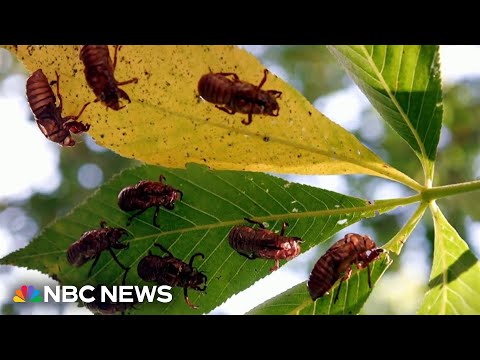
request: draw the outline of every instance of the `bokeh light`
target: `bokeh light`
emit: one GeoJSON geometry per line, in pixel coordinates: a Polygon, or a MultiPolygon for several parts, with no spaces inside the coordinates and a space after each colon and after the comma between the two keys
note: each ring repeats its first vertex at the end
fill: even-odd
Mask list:
{"type": "Polygon", "coordinates": [[[103,181],[103,172],[101,168],[95,164],[90,163],[83,165],[79,168],[78,173],[78,180],[81,185],[82,186],[87,189],[93,189],[98,187],[103,181]]]}

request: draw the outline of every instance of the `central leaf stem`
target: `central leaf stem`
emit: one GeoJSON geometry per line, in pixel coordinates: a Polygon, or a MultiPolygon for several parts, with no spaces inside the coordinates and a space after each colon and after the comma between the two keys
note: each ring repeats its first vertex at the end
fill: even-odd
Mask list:
{"type": "Polygon", "coordinates": [[[450,196],[464,193],[474,191],[480,190],[480,180],[476,180],[474,181],[468,182],[443,186],[434,187],[423,191],[422,196],[423,200],[427,202],[437,199],[450,196]]]}

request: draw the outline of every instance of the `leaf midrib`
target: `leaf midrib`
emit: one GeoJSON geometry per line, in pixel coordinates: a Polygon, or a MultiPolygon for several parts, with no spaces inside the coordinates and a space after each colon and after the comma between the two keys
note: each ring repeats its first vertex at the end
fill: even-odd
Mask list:
{"type": "MultiPolygon", "coordinates": [[[[333,209],[310,211],[295,213],[278,214],[259,217],[255,217],[255,220],[261,222],[275,221],[283,219],[299,219],[303,218],[339,215],[345,215],[353,213],[371,211],[379,210],[392,207],[393,209],[399,206],[408,205],[419,201],[419,195],[415,195],[410,197],[399,199],[383,200],[382,203],[357,207],[333,209]]],[[[195,226],[187,228],[166,231],[134,238],[129,241],[131,242],[152,239],[150,238],[165,236],[175,234],[181,234],[201,230],[208,230],[216,228],[240,225],[246,222],[242,219],[237,220],[225,221],[195,226]]],[[[31,258],[51,254],[64,253],[67,249],[61,250],[22,256],[17,257],[17,259],[31,258]]]]}
{"type": "MultiPolygon", "coordinates": [[[[314,307],[312,315],[315,315],[317,302],[308,297],[308,298],[299,304],[297,306],[287,313],[287,315],[299,315],[301,311],[305,309],[305,308],[313,303],[314,307]]],[[[332,313],[330,312],[334,294],[339,284],[338,280],[333,286],[331,290],[330,298],[330,306],[328,311],[328,315],[332,313]]],[[[356,275],[360,270],[357,268],[352,267],[352,275],[356,275]]],[[[377,263],[376,261],[369,270],[373,272],[377,263]]],[[[281,303],[283,304],[267,305],[270,306],[284,306],[287,304],[281,303]]],[[[393,261],[389,258],[386,258],[382,261],[387,261],[387,263],[393,261]]],[[[346,281],[346,286],[348,286],[350,282],[346,281]]],[[[301,282],[293,287],[303,284],[301,282]]],[[[358,298],[358,291],[357,293],[357,300],[358,298]]],[[[387,267],[383,270],[386,271],[387,267]]],[[[382,273],[379,278],[384,274],[382,273]]],[[[345,302],[344,307],[347,303],[345,302]]],[[[345,311],[342,312],[345,313],[345,311]]]]}
{"type": "MultiPolygon", "coordinates": [[[[446,314],[446,308],[448,301],[448,271],[445,256],[445,245],[442,236],[438,242],[440,249],[441,254],[440,258],[442,263],[442,284],[440,289],[442,296],[442,300],[440,310],[440,314],[446,314]]],[[[435,226],[438,227],[441,220],[438,215],[438,208],[433,201],[431,205],[431,210],[433,214],[435,222],[435,226]]],[[[439,233],[439,228],[435,229],[436,237],[439,233]]],[[[454,308],[453,305],[452,303],[452,308],[454,308]]]]}
{"type": "MultiPolygon", "coordinates": [[[[388,96],[405,122],[412,133],[421,151],[422,158],[419,157],[421,163],[424,170],[426,180],[428,177],[427,173],[428,169],[424,159],[428,159],[425,147],[420,138],[418,133],[414,127],[407,114],[406,115],[396,98],[392,93],[390,88],[374,62],[372,58],[366,49],[364,45],[361,45],[360,48],[375,74],[378,80],[382,85],[388,96]]],[[[403,56],[403,50],[402,52],[402,58],[403,56]]]]}
{"type": "MultiPolygon", "coordinates": [[[[382,163],[380,165],[374,162],[357,158],[352,158],[344,154],[337,154],[311,146],[302,143],[298,143],[285,139],[274,136],[269,136],[269,142],[283,145],[295,149],[299,149],[307,152],[324,156],[330,159],[337,159],[371,171],[390,179],[397,181],[415,190],[421,190],[422,188],[420,184],[410,177],[394,168],[389,167],[385,168],[382,163]]],[[[233,127],[225,123],[210,122],[206,123],[204,119],[176,111],[172,111],[147,101],[143,101],[141,106],[148,106],[154,111],[159,114],[167,113],[178,117],[182,117],[203,126],[211,126],[223,129],[234,133],[259,138],[262,142],[264,135],[253,130],[244,127],[238,128],[233,127]]],[[[196,162],[201,163],[202,159],[198,158],[196,162]]],[[[154,148],[152,151],[156,151],[154,148]]]]}

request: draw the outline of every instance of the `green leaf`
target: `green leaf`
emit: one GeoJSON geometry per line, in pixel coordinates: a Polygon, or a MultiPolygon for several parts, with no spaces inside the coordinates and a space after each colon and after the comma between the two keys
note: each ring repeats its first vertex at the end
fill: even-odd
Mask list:
{"type": "Polygon", "coordinates": [[[374,46],[333,46],[329,47],[331,51],[346,69],[355,82],[365,94],[375,108],[389,125],[406,141],[415,152],[421,161],[427,178],[431,180],[433,176],[433,164],[435,159],[442,123],[443,106],[438,46],[402,46],[398,45],[384,46],[376,45],[374,46]]]}
{"type": "Polygon", "coordinates": [[[194,314],[207,313],[235,294],[245,289],[268,274],[273,260],[249,260],[235,252],[228,244],[227,236],[232,226],[246,223],[242,218],[249,217],[269,223],[270,229],[279,230],[283,221],[288,221],[287,235],[303,237],[302,252],[324,241],[343,228],[366,217],[373,216],[375,212],[393,208],[397,200],[370,205],[367,201],[320,189],[288,182],[272,176],[260,173],[225,171],[213,171],[204,166],[189,165],[186,170],[174,170],[151,166],[143,166],[127,170],[104,185],[90,198],[70,214],[47,227],[29,246],[5,257],[0,263],[20,266],[39,270],[57,279],[64,285],[75,285],[120,284],[122,271],[107,253],[102,255],[90,278],[86,278],[90,264],[77,268],[70,266],[66,259],[66,249],[86,231],[98,228],[100,220],[105,220],[111,226],[127,228],[129,236],[130,249],[117,251],[119,260],[124,264],[132,267],[126,282],[131,285],[154,285],[141,281],[136,272],[137,263],[152,247],[155,242],[163,244],[178,258],[187,260],[197,251],[205,254],[205,260],[197,260],[196,265],[209,276],[207,293],[200,293],[193,290],[189,292],[191,301],[201,307],[196,311],[187,307],[183,300],[182,289],[178,288],[172,289],[173,301],[167,305],[159,303],[142,305],[133,313],[174,314],[194,314]],[[117,194],[126,186],[132,185],[143,179],[156,180],[160,174],[166,175],[167,183],[183,191],[183,200],[178,202],[173,211],[161,210],[159,216],[160,230],[152,226],[153,208],[144,213],[129,227],[125,227],[128,215],[117,207],[117,194]]]}
{"type": "Polygon", "coordinates": [[[306,283],[302,283],[271,299],[251,310],[248,314],[255,315],[269,315],[280,314],[303,315],[312,315],[357,314],[359,312],[368,298],[374,286],[391,264],[392,262],[387,253],[371,264],[371,275],[372,289],[368,287],[368,274],[366,270],[354,272],[349,280],[343,283],[340,292],[337,302],[333,303],[339,283],[338,281],[331,290],[328,295],[322,297],[313,302],[309,294],[306,283]]]}
{"type": "MultiPolygon", "coordinates": [[[[389,178],[418,190],[421,186],[406,175],[388,165],[374,153],[363,145],[350,133],[323,115],[301,94],[290,85],[272,74],[268,75],[264,88],[282,91],[279,116],[254,116],[252,124],[247,127],[240,122],[247,116],[242,114],[229,115],[198,97],[198,82],[202,76],[210,72],[234,72],[243,80],[257,85],[262,78],[265,67],[253,55],[235,46],[128,46],[121,47],[115,75],[120,82],[137,76],[139,82],[123,87],[133,101],[120,111],[107,110],[100,102],[92,103],[83,114],[81,120],[91,124],[89,133],[97,143],[110,149],[125,157],[133,158],[152,165],[159,165],[174,168],[184,168],[186,163],[198,163],[207,165],[213,169],[242,170],[283,173],[316,174],[365,174],[389,178]]],[[[58,46],[21,46],[5,46],[16,55],[30,72],[41,68],[49,80],[54,80],[56,71],[60,72],[60,89],[63,97],[64,115],[76,114],[86,102],[94,100],[94,95],[86,83],[83,64],[79,57],[79,46],[66,45],[58,46]]]]}
{"type": "Polygon", "coordinates": [[[435,236],[433,265],[429,283],[429,289],[418,312],[422,314],[480,314],[480,263],[464,241],[446,219],[437,205],[433,202],[430,207],[434,218],[435,236]]]}
{"type": "MultiPolygon", "coordinates": [[[[251,310],[250,314],[275,314],[279,313],[302,314],[357,314],[361,309],[371,292],[371,290],[368,286],[368,279],[364,272],[357,272],[351,277],[349,287],[356,282],[357,286],[356,292],[346,290],[342,288],[338,302],[333,304],[334,293],[339,284],[338,281],[330,292],[330,296],[325,296],[318,299],[314,305],[307,290],[305,284],[300,284],[251,310]],[[342,295],[344,301],[340,301],[342,295]]],[[[422,202],[416,211],[403,227],[383,248],[388,251],[393,251],[397,254],[399,254],[403,245],[422,217],[428,204],[422,202]]],[[[384,256],[372,264],[372,286],[377,282],[392,262],[388,255],[384,256]]],[[[377,204],[381,203],[383,201],[378,201],[377,204]]]]}

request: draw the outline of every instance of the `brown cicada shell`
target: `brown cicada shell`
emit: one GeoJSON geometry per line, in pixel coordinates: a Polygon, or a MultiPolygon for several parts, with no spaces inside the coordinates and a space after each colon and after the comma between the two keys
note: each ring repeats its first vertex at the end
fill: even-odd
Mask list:
{"type": "Polygon", "coordinates": [[[184,290],[184,299],[188,306],[194,309],[199,308],[190,302],[188,295],[188,287],[198,291],[206,291],[207,276],[193,267],[193,262],[196,256],[200,256],[203,260],[204,256],[202,253],[195,253],[190,259],[188,264],[179,259],[175,258],[166,248],[159,244],[153,244],[168,255],[163,257],[155,255],[154,256],[150,250],[148,255],[141,259],[137,267],[138,276],[145,281],[155,282],[161,285],[167,285],[173,287],[182,287],[184,290]]]}
{"type": "MultiPolygon", "coordinates": [[[[138,300],[135,295],[135,301],[127,303],[128,302],[114,302],[110,300],[110,298],[106,297],[104,302],[101,301],[101,286],[97,286],[92,292],[92,296],[96,299],[94,301],[89,303],[85,303],[86,307],[95,314],[104,315],[112,315],[116,313],[121,312],[123,316],[127,310],[134,308],[138,304],[138,300]]],[[[124,273],[122,281],[122,285],[126,285],[126,277],[130,267],[124,273]]]]}
{"type": "Polygon", "coordinates": [[[80,239],[70,245],[67,251],[67,260],[72,266],[79,267],[91,260],[95,259],[88,273],[88,277],[90,277],[92,271],[99,259],[103,251],[108,250],[116,263],[124,270],[128,270],[128,268],[121,264],[112,249],[124,249],[128,248],[129,244],[123,244],[119,242],[121,237],[129,234],[125,229],[108,227],[103,220],[100,224],[100,229],[97,229],[85,232],[80,239]]]}
{"type": "Polygon", "coordinates": [[[140,182],[135,185],[124,188],[118,195],[118,204],[121,210],[127,211],[140,210],[129,218],[127,224],[128,226],[134,218],[138,216],[151,207],[155,207],[156,208],[153,219],[153,225],[158,227],[157,220],[160,206],[168,210],[174,210],[175,202],[182,199],[183,195],[182,191],[165,184],[165,177],[161,174],[158,182],[145,180],[140,182]]]}
{"type": "Polygon", "coordinates": [[[313,301],[326,294],[341,277],[341,280],[333,303],[337,302],[342,283],[350,278],[352,271],[352,265],[356,265],[358,269],[368,268],[368,283],[371,288],[370,269],[368,264],[377,259],[384,250],[377,247],[375,243],[369,236],[351,233],[347,233],[343,239],[337,241],[316,263],[310,275],[308,282],[308,288],[313,301]]]}
{"type": "Polygon", "coordinates": [[[56,80],[57,96],[59,100],[59,106],[56,106],[56,98],[46,77],[41,69],[38,69],[27,79],[26,88],[27,99],[38,126],[46,138],[63,146],[74,146],[75,142],[71,136],[71,132],[77,134],[88,131],[91,125],[77,121],[89,103],[84,105],[78,115],[62,117],[62,113],[63,103],[59,88],[60,77],[56,72],[56,80]]]}
{"type": "Polygon", "coordinates": [[[198,84],[198,91],[200,96],[207,101],[216,104],[217,108],[229,114],[241,113],[248,114],[248,120],[242,120],[243,124],[248,125],[252,122],[252,118],[254,114],[262,115],[279,116],[279,107],[277,100],[283,94],[279,91],[273,90],[261,90],[267,79],[268,70],[265,69],[263,78],[258,86],[240,80],[237,74],[233,73],[210,73],[202,76],[198,84]]]}
{"type": "Polygon", "coordinates": [[[290,237],[284,236],[287,225],[284,221],[280,234],[278,234],[273,231],[265,229],[263,224],[247,218],[244,219],[250,223],[259,225],[259,228],[255,229],[247,226],[236,226],[231,229],[228,237],[230,246],[240,254],[250,259],[261,258],[275,260],[275,265],[269,270],[273,271],[279,269],[279,260],[284,259],[289,260],[299,255],[301,251],[300,243],[303,241],[298,237],[290,237]]]}
{"type": "Polygon", "coordinates": [[[120,106],[120,99],[125,99],[130,103],[131,101],[127,93],[118,87],[139,81],[136,77],[126,81],[120,82],[116,81],[114,74],[117,62],[117,57],[120,46],[116,45],[115,50],[113,64],[110,57],[109,49],[107,45],[83,45],[80,51],[80,58],[83,62],[85,67],[85,74],[86,80],[89,86],[94,92],[96,98],[95,102],[100,101],[109,108],[115,110],[119,110],[126,106],[120,106]]]}

